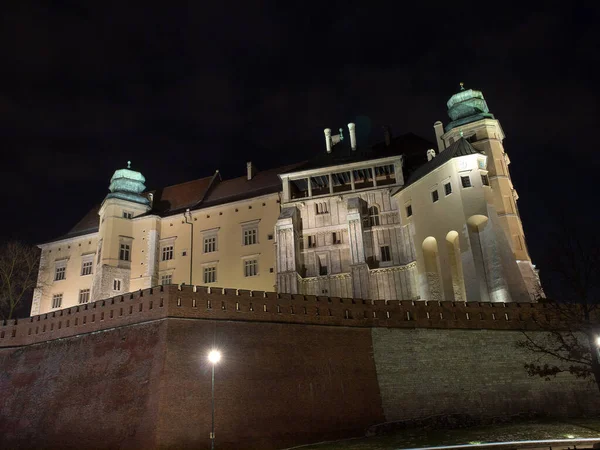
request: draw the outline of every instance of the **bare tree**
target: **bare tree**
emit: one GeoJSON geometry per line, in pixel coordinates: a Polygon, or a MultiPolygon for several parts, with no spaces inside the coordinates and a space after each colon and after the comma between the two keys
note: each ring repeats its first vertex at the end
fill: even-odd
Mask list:
{"type": "Polygon", "coordinates": [[[18,241],[12,241],[0,245],[0,317],[5,320],[12,318],[17,308],[23,300],[33,294],[33,289],[37,286],[37,282],[39,262],[39,251],[36,247],[28,245],[18,241]]]}
{"type": "Polygon", "coordinates": [[[534,356],[534,361],[524,365],[530,376],[538,376],[548,379],[566,371],[580,378],[594,380],[600,390],[600,294],[600,243],[594,235],[587,237],[578,236],[576,228],[563,225],[562,232],[548,244],[547,291],[552,292],[553,300],[539,299],[546,302],[546,313],[535,319],[538,328],[546,333],[536,333],[524,332],[525,339],[518,343],[519,347],[529,350],[534,356]]]}

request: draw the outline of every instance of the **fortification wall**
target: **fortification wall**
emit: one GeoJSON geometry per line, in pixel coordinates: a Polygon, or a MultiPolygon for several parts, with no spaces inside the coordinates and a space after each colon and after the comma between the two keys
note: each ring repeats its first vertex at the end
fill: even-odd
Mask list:
{"type": "Polygon", "coordinates": [[[516,342],[525,339],[521,332],[512,330],[494,331],[487,330],[401,329],[372,328],[374,354],[383,407],[387,422],[451,414],[466,414],[478,418],[533,413],[562,417],[600,414],[600,394],[595,383],[566,374],[561,374],[550,380],[529,377],[524,369],[524,363],[532,361],[532,356],[516,346],[516,342]]]}
{"type": "Polygon", "coordinates": [[[207,350],[215,344],[223,351],[224,359],[217,367],[217,438],[220,448],[276,448],[359,434],[374,423],[452,413],[463,413],[479,416],[532,412],[562,415],[592,414],[600,399],[594,386],[567,376],[551,382],[529,378],[522,367],[527,358],[514,347],[523,330],[537,330],[536,320],[542,320],[552,312],[545,304],[380,301],[243,291],[232,289],[166,286],[142,291],[0,325],[0,441],[7,447],[148,448],[207,448],[210,419],[210,372],[205,360],[207,350]]]}
{"type": "Polygon", "coordinates": [[[0,448],[37,448],[85,449],[108,448],[154,448],[156,444],[156,428],[160,388],[159,384],[165,354],[166,326],[165,322],[151,322],[99,333],[92,333],[85,336],[51,341],[19,348],[0,348],[0,448]]]}

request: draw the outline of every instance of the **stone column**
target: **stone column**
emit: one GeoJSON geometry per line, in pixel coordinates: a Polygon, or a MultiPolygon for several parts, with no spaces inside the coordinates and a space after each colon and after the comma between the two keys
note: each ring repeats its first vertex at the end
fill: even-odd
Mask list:
{"type": "Polygon", "coordinates": [[[361,210],[363,209],[361,204],[362,200],[358,198],[352,198],[348,200],[348,211],[347,218],[351,260],[351,268],[353,292],[353,297],[358,298],[369,299],[369,269],[366,260],[364,246],[364,235],[363,231],[361,210]]]}

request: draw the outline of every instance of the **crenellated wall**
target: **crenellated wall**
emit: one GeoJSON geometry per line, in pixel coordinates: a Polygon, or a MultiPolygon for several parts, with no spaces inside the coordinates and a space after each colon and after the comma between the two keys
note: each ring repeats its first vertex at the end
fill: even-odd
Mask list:
{"type": "Polygon", "coordinates": [[[597,413],[600,396],[593,384],[564,375],[549,383],[528,377],[523,367],[527,356],[514,348],[522,330],[536,330],[535,320],[544,319],[552,310],[542,303],[469,303],[406,301],[376,301],[229,289],[162,286],[0,325],[0,447],[97,448],[209,448],[210,414],[210,368],[205,355],[213,345],[222,350],[223,358],[216,371],[216,423],[218,448],[277,449],[323,440],[362,435],[369,426],[382,422],[460,413],[478,417],[514,414],[519,412],[566,416],[597,413]]]}

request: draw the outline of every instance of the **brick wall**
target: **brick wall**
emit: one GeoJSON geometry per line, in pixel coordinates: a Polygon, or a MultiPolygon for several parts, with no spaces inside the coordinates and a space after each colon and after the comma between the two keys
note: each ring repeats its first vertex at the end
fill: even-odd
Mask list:
{"type": "Polygon", "coordinates": [[[542,379],[529,377],[523,367],[526,362],[531,362],[531,355],[516,347],[516,342],[524,339],[523,333],[516,331],[418,329],[412,330],[372,328],[373,346],[383,407],[387,421],[395,421],[455,413],[466,414],[476,417],[488,417],[528,413],[540,413],[557,416],[578,416],[600,413],[600,394],[595,383],[578,379],[566,373],[548,381],[542,379]]]}

